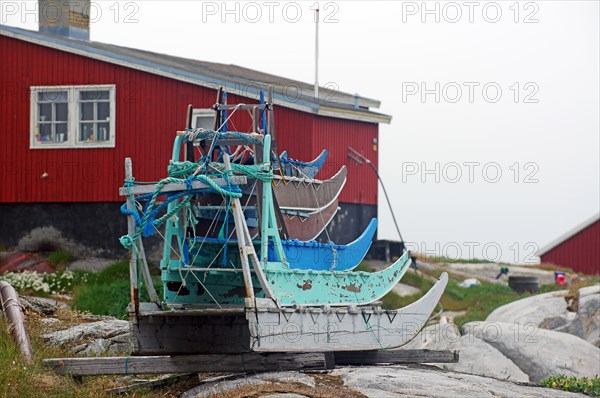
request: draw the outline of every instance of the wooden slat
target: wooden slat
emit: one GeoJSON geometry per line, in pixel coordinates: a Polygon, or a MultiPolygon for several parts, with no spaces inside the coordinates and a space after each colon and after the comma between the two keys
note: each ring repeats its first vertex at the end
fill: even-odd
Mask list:
{"type": "Polygon", "coordinates": [[[255,109],[262,110],[269,106],[271,104],[242,104],[234,105],[218,104],[216,106],[218,110],[230,110],[234,109],[243,110],[251,110],[255,109]]]}
{"type": "Polygon", "coordinates": [[[334,352],[335,365],[361,365],[384,364],[384,363],[393,364],[426,363],[456,363],[459,359],[459,351],[443,350],[411,349],[404,350],[400,349],[398,350],[358,351],[334,352]]]}
{"type": "Polygon", "coordinates": [[[268,354],[252,353],[245,354],[160,356],[106,357],[80,358],[60,358],[46,359],[42,361],[43,365],[51,367],[58,373],[76,376],[90,375],[129,374],[153,374],[207,372],[246,372],[312,369],[323,369],[325,365],[325,356],[321,353],[272,353],[268,354]]]}
{"type": "MultiPolygon", "coordinates": [[[[120,196],[126,196],[130,194],[139,195],[154,192],[155,186],[154,184],[150,185],[137,185],[130,187],[123,187],[119,188],[119,192],[120,196]]],[[[164,185],[160,191],[162,193],[179,191],[183,191],[187,189],[186,183],[169,183],[164,185]]],[[[229,178],[230,182],[236,185],[244,185],[248,182],[245,176],[233,176],[229,178]]],[[[199,181],[192,181],[192,189],[201,189],[210,187],[209,185],[199,181]]],[[[229,185],[225,179],[217,178],[213,180],[217,185],[225,187],[229,185]]]]}

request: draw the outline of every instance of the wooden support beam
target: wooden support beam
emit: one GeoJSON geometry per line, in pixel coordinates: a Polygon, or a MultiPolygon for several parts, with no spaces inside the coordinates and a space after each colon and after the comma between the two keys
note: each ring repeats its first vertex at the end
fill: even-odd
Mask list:
{"type": "MultiPolygon", "coordinates": [[[[120,196],[127,196],[131,194],[138,195],[154,192],[155,184],[149,185],[136,185],[129,187],[123,187],[119,188],[119,192],[120,196]]],[[[246,176],[233,176],[229,178],[229,182],[221,177],[212,180],[219,186],[227,187],[230,182],[239,185],[243,185],[247,184],[246,176]]],[[[162,193],[188,190],[186,184],[182,182],[183,183],[169,183],[164,185],[160,191],[162,193]]],[[[192,188],[195,189],[209,188],[209,185],[200,181],[192,181],[192,188]]]]}
{"type": "Polygon", "coordinates": [[[435,363],[457,363],[459,359],[459,351],[443,350],[411,349],[399,349],[395,350],[358,351],[334,352],[335,365],[362,365],[385,364],[435,363]]]}
{"type": "MultiPolygon", "coordinates": [[[[130,256],[129,266],[130,272],[130,303],[133,305],[134,311],[137,314],[139,310],[139,305],[138,276],[137,257],[136,250],[130,249],[130,256]]],[[[132,162],[131,158],[125,158],[125,179],[129,181],[133,180],[132,162]]],[[[128,236],[133,237],[136,229],[134,217],[130,215],[127,217],[128,229],[128,236]]],[[[131,196],[126,196],[126,206],[128,211],[132,211],[135,209],[135,205],[132,200],[131,196]]],[[[134,244],[138,244],[135,241],[134,244]]]]}
{"type": "Polygon", "coordinates": [[[252,110],[255,108],[259,110],[262,110],[271,106],[267,103],[265,104],[240,104],[236,105],[218,104],[214,106],[219,110],[231,110],[235,109],[242,110],[252,110]]]}
{"type": "Polygon", "coordinates": [[[155,374],[205,372],[249,372],[295,370],[308,369],[325,369],[325,357],[323,353],[274,353],[264,354],[251,352],[242,354],[225,354],[166,356],[99,357],[81,358],[55,358],[42,360],[42,364],[52,368],[58,373],[76,376],[93,375],[138,374],[155,374]]]}

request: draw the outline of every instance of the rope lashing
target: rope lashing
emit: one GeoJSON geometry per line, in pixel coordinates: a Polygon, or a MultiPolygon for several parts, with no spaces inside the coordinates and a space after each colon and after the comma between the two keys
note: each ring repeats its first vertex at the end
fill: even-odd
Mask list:
{"type": "Polygon", "coordinates": [[[258,135],[255,137],[247,133],[242,133],[233,131],[219,132],[213,130],[201,129],[185,129],[184,142],[187,143],[196,141],[207,140],[213,140],[217,136],[219,140],[224,139],[231,139],[242,140],[250,144],[262,144],[262,138],[258,138],[258,135]]]}
{"type": "Polygon", "coordinates": [[[141,218],[136,210],[128,210],[125,203],[121,208],[122,213],[133,216],[138,227],[133,236],[126,235],[121,237],[119,241],[124,248],[129,249],[136,246],[135,243],[141,234],[146,237],[153,234],[155,229],[175,214],[185,206],[189,206],[189,202],[193,195],[207,191],[216,192],[224,196],[239,198],[242,196],[240,188],[229,181],[226,188],[218,186],[212,179],[205,175],[193,176],[183,179],[172,177],[168,177],[158,182],[153,193],[144,195],[138,198],[138,200],[144,200],[149,199],[141,218]],[[184,183],[187,190],[174,193],[160,193],[161,188],[168,183],[184,183]],[[180,198],[184,196],[184,199],[158,220],[153,220],[157,213],[172,201],[180,198]],[[198,190],[191,189],[194,181],[201,181],[210,187],[198,190]],[[161,195],[167,196],[167,200],[163,203],[155,208],[156,198],[161,195]]]}
{"type": "MultiPolygon", "coordinates": [[[[224,170],[224,166],[220,163],[210,163],[211,169],[218,170],[221,176],[226,179],[233,174],[232,171],[266,182],[273,179],[272,171],[266,166],[269,164],[246,165],[234,163],[231,163],[231,171],[224,170]]],[[[180,162],[170,161],[168,168],[169,175],[173,177],[181,177],[193,172],[203,165],[199,163],[187,161],[180,162]]]]}

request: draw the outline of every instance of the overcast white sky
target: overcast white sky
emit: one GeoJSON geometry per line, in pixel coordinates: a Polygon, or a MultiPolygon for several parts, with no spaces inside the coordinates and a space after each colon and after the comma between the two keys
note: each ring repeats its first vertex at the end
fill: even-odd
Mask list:
{"type": "MultiPolygon", "coordinates": [[[[391,125],[380,125],[380,171],[389,192],[404,238],[420,251],[451,256],[499,258],[508,262],[530,262],[536,250],[600,210],[599,121],[599,1],[469,2],[408,2],[320,1],[321,17],[331,21],[320,25],[320,83],[335,82],[340,90],[382,100],[381,112],[394,116],[391,125]],[[423,99],[422,88],[430,90],[423,99]]],[[[101,10],[91,28],[91,40],[106,42],[204,60],[236,64],[311,83],[314,79],[314,22],[311,7],[317,2],[226,2],[231,14],[224,14],[224,2],[160,1],[115,2],[102,0],[94,9],[101,10]],[[256,39],[254,46],[244,39],[256,39]]],[[[3,0],[1,23],[36,30],[35,14],[25,14],[25,8],[34,9],[35,2],[14,2],[20,12],[9,16],[3,0]]],[[[380,190],[380,238],[397,238],[383,195],[380,190]]]]}

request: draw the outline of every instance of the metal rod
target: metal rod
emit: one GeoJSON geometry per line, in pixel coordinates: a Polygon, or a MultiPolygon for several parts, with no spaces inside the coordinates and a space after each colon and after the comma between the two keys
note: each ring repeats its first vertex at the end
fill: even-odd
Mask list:
{"type": "Polygon", "coordinates": [[[378,180],[381,185],[389,208],[393,219],[393,221],[401,242],[405,242],[400,231],[391,203],[384,184],[378,172],[377,168],[373,165],[371,161],[363,155],[357,151],[350,147],[347,149],[353,154],[349,154],[350,158],[360,165],[363,165],[352,155],[355,155],[370,166],[373,171],[377,177],[378,180]]]}
{"type": "Polygon", "coordinates": [[[315,68],[315,76],[314,91],[315,101],[318,101],[319,95],[319,85],[318,80],[319,82],[318,72],[319,50],[319,11],[318,7],[315,11],[315,68]]]}
{"type": "Polygon", "coordinates": [[[0,281],[0,298],[1,306],[6,318],[8,329],[20,351],[22,358],[28,363],[33,363],[33,356],[30,341],[24,323],[24,316],[20,304],[17,293],[11,285],[5,281],[0,281]]]}

